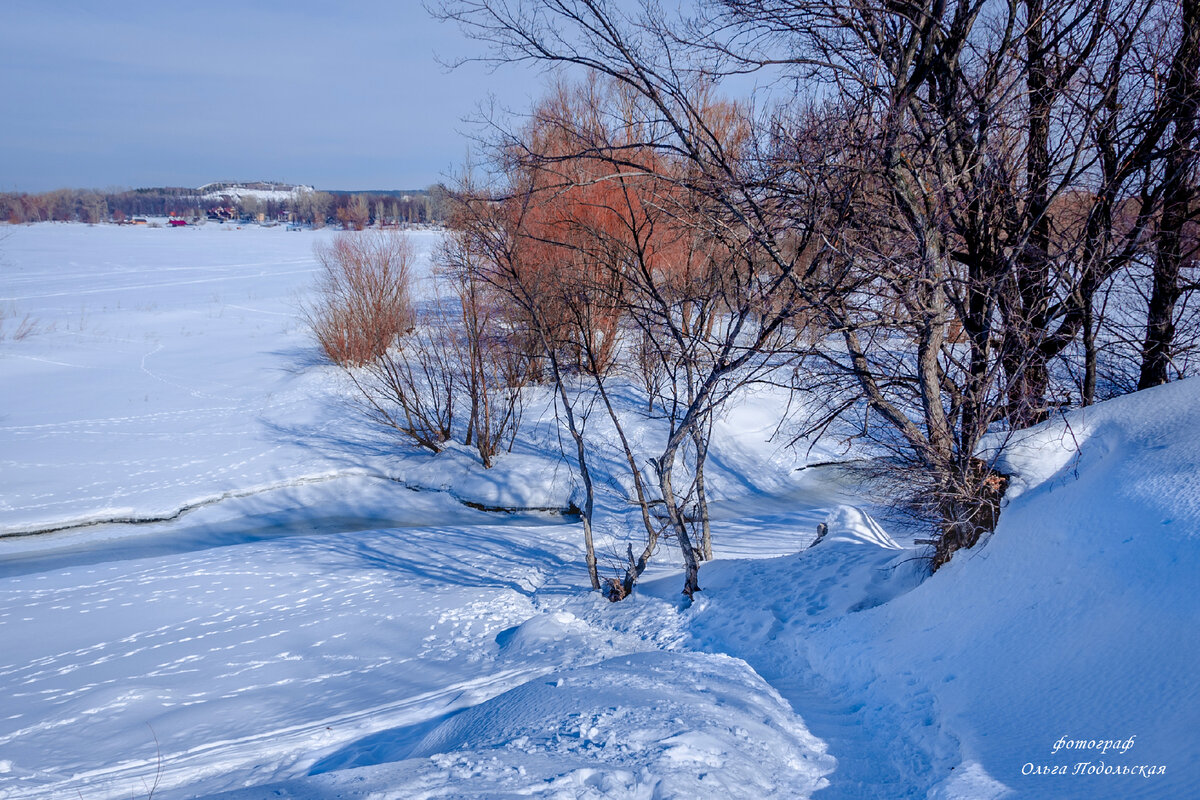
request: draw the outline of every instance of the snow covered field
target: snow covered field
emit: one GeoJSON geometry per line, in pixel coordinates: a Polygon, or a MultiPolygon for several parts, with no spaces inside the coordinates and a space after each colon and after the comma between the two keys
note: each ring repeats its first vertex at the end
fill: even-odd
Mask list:
{"type": "MultiPolygon", "coordinates": [[[[682,606],[674,552],[661,552],[655,574],[630,601],[612,605],[587,592],[580,533],[570,519],[544,512],[488,513],[463,504],[563,508],[574,486],[557,461],[548,412],[531,407],[535,443],[483,473],[463,449],[430,458],[405,449],[352,414],[339,372],[321,362],[297,311],[316,274],[312,245],[333,233],[209,225],[181,229],[43,224],[0,231],[0,798],[430,798],[434,797],[741,798],[1176,798],[1195,794],[1200,724],[1200,597],[1200,384],[1185,381],[1071,415],[1032,432],[1008,457],[1016,484],[995,537],[924,581],[917,547],[887,531],[817,470],[795,471],[797,455],[769,442],[780,398],[749,396],[722,421],[713,458],[716,562],[703,567],[697,602],[682,606]],[[832,532],[807,550],[821,519],[832,532]],[[35,332],[13,337],[27,314],[35,332]]],[[[438,234],[415,233],[418,251],[427,255],[438,234]]]]}

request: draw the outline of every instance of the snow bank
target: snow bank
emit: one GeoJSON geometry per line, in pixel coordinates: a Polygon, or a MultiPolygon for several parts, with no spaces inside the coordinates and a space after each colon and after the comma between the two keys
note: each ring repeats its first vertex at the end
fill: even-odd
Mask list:
{"type": "Polygon", "coordinates": [[[432,458],[414,459],[392,468],[392,473],[410,487],[446,492],[461,501],[488,509],[565,511],[574,498],[576,482],[569,467],[555,454],[503,453],[497,456],[495,469],[483,469],[477,451],[451,442],[446,449],[432,458]]]}
{"type": "Polygon", "coordinates": [[[787,697],[840,761],[827,797],[884,796],[1070,798],[1187,796],[1200,779],[1194,754],[1200,715],[1200,696],[1193,672],[1200,655],[1200,597],[1194,589],[1200,556],[1200,386],[1192,380],[1121,398],[1047,424],[1021,440],[1007,456],[1020,478],[993,537],[984,546],[959,554],[948,566],[921,584],[910,551],[898,552],[869,525],[858,525],[796,556],[771,561],[716,564],[702,572],[703,594],[691,626],[694,646],[743,657],[787,697]],[[1134,743],[1120,752],[1088,744],[1106,740],[1134,743]],[[834,715],[819,712],[832,695],[843,704],[834,715]]]}
{"type": "MultiPolygon", "coordinates": [[[[353,746],[313,768],[319,777],[272,786],[273,797],[314,797],[334,786],[342,797],[404,798],[442,796],[493,798],[503,796],[571,798],[760,798],[769,796],[806,797],[823,786],[832,762],[779,695],[741,661],[718,655],[646,652],[553,672],[450,717],[412,744],[410,730],[392,732],[393,746],[377,735],[363,746],[353,746]]],[[[264,797],[260,789],[223,795],[227,799],[264,797]]],[[[573,619],[556,620],[570,628],[573,619]]]]}

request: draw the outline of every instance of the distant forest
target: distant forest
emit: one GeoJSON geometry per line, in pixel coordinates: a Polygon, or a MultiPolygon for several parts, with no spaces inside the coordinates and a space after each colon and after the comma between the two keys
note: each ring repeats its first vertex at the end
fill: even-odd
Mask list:
{"type": "Polygon", "coordinates": [[[369,225],[438,224],[444,220],[445,190],[440,184],[425,189],[352,192],[340,191],[305,191],[283,199],[228,195],[217,199],[197,189],[174,187],[144,188],[114,191],[63,189],[41,193],[0,193],[0,219],[15,224],[42,221],[119,222],[141,217],[170,216],[201,220],[216,215],[217,209],[226,219],[285,221],[321,226],[337,224],[343,227],[360,229],[369,225]]]}

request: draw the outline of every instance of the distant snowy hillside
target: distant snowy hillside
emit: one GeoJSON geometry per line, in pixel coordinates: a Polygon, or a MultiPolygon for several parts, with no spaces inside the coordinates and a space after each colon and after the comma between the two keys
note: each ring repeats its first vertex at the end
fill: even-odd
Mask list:
{"type": "Polygon", "coordinates": [[[314,186],[283,184],[268,182],[239,183],[235,182],[216,182],[202,186],[197,189],[204,199],[219,200],[224,197],[240,200],[246,198],[275,201],[293,200],[300,196],[315,191],[314,186]]]}

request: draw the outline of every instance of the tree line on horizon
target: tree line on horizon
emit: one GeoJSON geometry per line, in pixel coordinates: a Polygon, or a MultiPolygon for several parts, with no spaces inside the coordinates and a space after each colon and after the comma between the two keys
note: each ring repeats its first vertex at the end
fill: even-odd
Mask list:
{"type": "Polygon", "coordinates": [[[401,192],[340,192],[322,191],[302,192],[289,199],[225,196],[210,197],[193,188],[165,187],[112,190],[63,189],[39,193],[0,193],[0,220],[15,224],[51,221],[95,223],[125,221],[133,218],[174,216],[189,219],[205,219],[213,208],[232,209],[233,219],[257,219],[260,214],[267,220],[293,222],[319,227],[335,224],[359,230],[372,225],[440,224],[445,218],[445,188],[438,183],[425,189],[401,192]]]}

